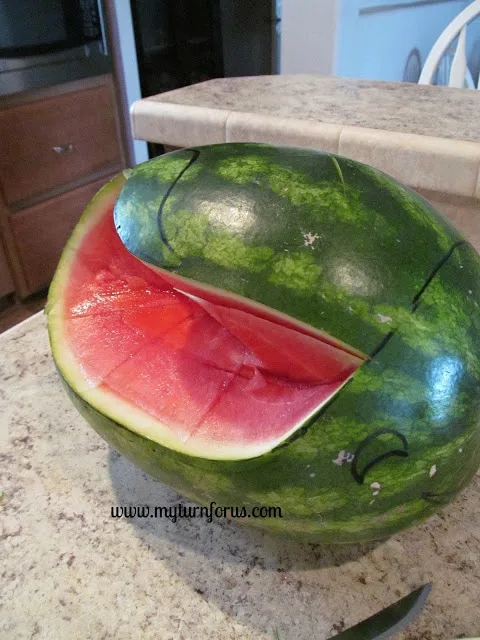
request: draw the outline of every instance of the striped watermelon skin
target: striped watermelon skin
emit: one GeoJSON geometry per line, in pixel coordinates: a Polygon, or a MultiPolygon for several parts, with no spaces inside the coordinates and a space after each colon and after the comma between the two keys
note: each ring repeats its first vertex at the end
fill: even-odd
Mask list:
{"type": "Polygon", "coordinates": [[[461,237],[426,201],[374,169],[347,159],[308,150],[253,144],[227,144],[183,150],[160,157],[135,168],[122,191],[115,208],[115,219],[118,232],[127,249],[147,263],[170,270],[179,275],[241,295],[287,314],[323,330],[366,354],[372,352],[411,306],[435,267],[461,237]]]}
{"type": "Polygon", "coordinates": [[[73,403],[98,433],[141,468],[196,502],[246,506],[273,505],[282,507],[283,518],[251,519],[247,523],[273,532],[321,542],[357,542],[383,538],[433,514],[452,499],[471,479],[480,464],[479,388],[480,384],[480,260],[474,249],[428,203],[381,172],[344,158],[305,150],[248,144],[203,147],[175,152],[136,167],[129,176],[115,206],[115,226],[126,248],[145,263],[266,305],[328,333],[370,357],[326,407],[290,439],[268,453],[249,460],[213,460],[188,456],[140,436],[125,425],[116,424],[87,403],[64,381],[73,403]]]}

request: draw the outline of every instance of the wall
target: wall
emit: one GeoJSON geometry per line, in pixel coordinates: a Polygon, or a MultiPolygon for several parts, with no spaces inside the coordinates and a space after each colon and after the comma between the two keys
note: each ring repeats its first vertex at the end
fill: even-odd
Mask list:
{"type": "Polygon", "coordinates": [[[115,68],[116,81],[119,85],[122,102],[122,120],[127,133],[128,142],[130,147],[129,154],[135,165],[148,160],[148,152],[146,143],[142,141],[133,139],[129,114],[129,109],[133,102],[141,98],[141,94],[134,35],[130,4],[122,0],[104,0],[104,6],[110,28],[111,38],[110,46],[112,50],[115,68]]]}
{"type": "MultiPolygon", "coordinates": [[[[280,69],[281,74],[307,73],[318,74],[331,74],[334,68],[336,31],[336,12],[337,0],[282,0],[282,7],[280,69]]],[[[347,4],[351,0],[346,0],[347,4]]]]}
{"type": "MultiPolygon", "coordinates": [[[[422,2],[417,6],[395,9],[393,5],[408,4],[412,0],[282,0],[280,72],[284,74],[295,73],[333,74],[346,77],[398,81],[402,80],[407,57],[413,48],[419,48],[422,66],[435,41],[448,23],[468,4],[471,0],[445,0],[429,5],[422,2]],[[376,13],[371,10],[390,6],[392,10],[376,13]]],[[[480,70],[480,17],[469,26],[467,42],[469,65],[476,79],[480,70]]]]}
{"type": "Polygon", "coordinates": [[[445,27],[463,8],[469,4],[471,0],[451,0],[447,2],[395,10],[379,13],[360,13],[367,8],[398,4],[403,0],[339,0],[337,42],[337,52],[334,73],[339,76],[386,80],[402,80],[404,68],[409,52],[415,47],[419,48],[422,65],[435,41],[445,27]]]}

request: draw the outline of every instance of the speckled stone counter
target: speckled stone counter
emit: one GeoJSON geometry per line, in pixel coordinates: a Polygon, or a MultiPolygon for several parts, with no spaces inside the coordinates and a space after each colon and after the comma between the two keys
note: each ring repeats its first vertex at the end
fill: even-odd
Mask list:
{"type": "Polygon", "coordinates": [[[305,75],[290,76],[263,76],[214,80],[140,100],[132,106],[133,131],[136,138],[178,146],[187,146],[225,142],[260,141],[309,147],[343,155],[378,167],[414,188],[478,199],[480,195],[480,91],[305,75]]]}
{"type": "Polygon", "coordinates": [[[161,484],[150,479],[107,446],[78,415],[63,392],[50,357],[45,319],[41,313],[0,336],[0,639],[5,640],[40,639],[191,640],[322,640],[381,609],[425,582],[432,581],[434,588],[426,609],[407,630],[398,636],[399,640],[442,640],[458,636],[480,635],[480,477],[450,506],[427,522],[380,544],[335,548],[294,543],[235,526],[227,521],[140,519],[115,519],[110,516],[113,505],[147,504],[161,506],[176,505],[182,498],[161,484]]]}

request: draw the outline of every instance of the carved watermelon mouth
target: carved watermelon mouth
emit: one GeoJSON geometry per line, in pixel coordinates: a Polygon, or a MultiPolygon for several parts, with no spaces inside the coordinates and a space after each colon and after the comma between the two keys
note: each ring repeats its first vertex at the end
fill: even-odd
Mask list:
{"type": "Polygon", "coordinates": [[[62,259],[63,280],[52,293],[49,308],[50,321],[56,329],[53,346],[57,363],[64,377],[74,390],[101,413],[158,443],[191,455],[214,459],[242,459],[261,455],[284,441],[310,419],[345,385],[365,359],[363,355],[332,337],[253,301],[147,266],[129,253],[122,243],[114,227],[113,206],[122,183],[100,193],[91,205],[94,209],[74,234],[62,259]]]}

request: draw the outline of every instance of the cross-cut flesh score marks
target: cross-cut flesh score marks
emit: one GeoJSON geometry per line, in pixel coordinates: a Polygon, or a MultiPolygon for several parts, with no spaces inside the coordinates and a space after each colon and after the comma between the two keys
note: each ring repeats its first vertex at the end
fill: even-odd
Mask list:
{"type": "Polygon", "coordinates": [[[68,285],[62,300],[62,311],[67,342],[85,383],[83,394],[94,388],[107,391],[154,417],[163,428],[167,427],[180,444],[208,458],[220,447],[228,459],[229,448],[238,452],[243,446],[266,452],[291,434],[335,394],[363,362],[363,358],[348,350],[330,336],[315,337],[273,321],[276,312],[270,310],[267,318],[256,315],[255,304],[243,299],[242,308],[224,306],[229,294],[218,304],[178,290],[170,275],[170,282],[127,252],[114,229],[112,211],[110,207],[85,234],[71,264],[68,285]]]}

